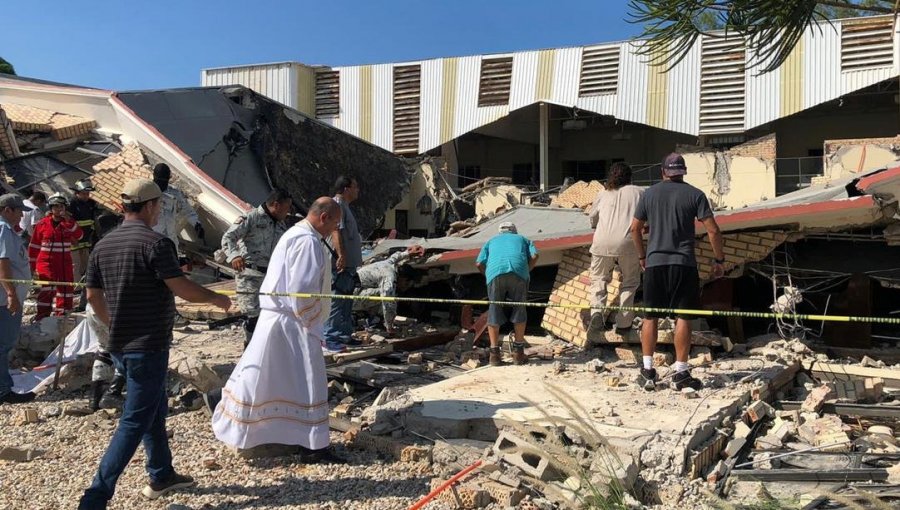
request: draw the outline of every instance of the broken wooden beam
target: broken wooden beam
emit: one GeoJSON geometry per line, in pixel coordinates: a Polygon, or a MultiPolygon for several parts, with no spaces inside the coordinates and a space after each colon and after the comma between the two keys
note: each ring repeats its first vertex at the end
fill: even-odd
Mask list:
{"type": "Polygon", "coordinates": [[[736,479],[763,482],[813,481],[822,482],[882,481],[888,480],[888,473],[886,469],[876,468],[850,468],[848,469],[822,470],[798,469],[736,469],[731,471],[730,475],[736,479]]]}
{"type": "Polygon", "coordinates": [[[847,381],[856,378],[880,378],[884,379],[885,387],[896,388],[900,388],[900,370],[896,370],[887,368],[879,368],[865,367],[857,365],[845,365],[825,362],[813,361],[806,368],[810,369],[815,375],[820,377],[824,380],[831,381],[847,381]]]}
{"type": "Polygon", "coordinates": [[[361,350],[334,354],[326,356],[326,361],[331,361],[327,363],[328,366],[341,364],[364,359],[382,356],[390,353],[394,351],[394,348],[392,344],[389,344],[361,350]]]}
{"type": "Polygon", "coordinates": [[[454,339],[459,332],[457,329],[447,329],[412,337],[393,340],[388,340],[388,344],[392,347],[393,351],[413,351],[446,344],[454,339]]]}
{"type": "MultiPolygon", "coordinates": [[[[896,406],[877,404],[837,403],[831,403],[825,402],[820,411],[825,414],[835,414],[845,416],[854,416],[870,418],[880,417],[900,419],[900,406],[896,406]]],[[[799,410],[803,402],[795,401],[779,401],[778,406],[783,410],[788,411],[799,410]]]]}

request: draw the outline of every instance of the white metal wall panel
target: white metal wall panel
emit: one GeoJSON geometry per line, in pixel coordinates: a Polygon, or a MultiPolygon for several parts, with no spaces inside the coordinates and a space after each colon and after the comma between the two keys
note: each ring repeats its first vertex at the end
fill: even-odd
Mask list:
{"type": "MultiPolygon", "coordinates": [[[[878,67],[856,71],[841,72],[841,81],[840,94],[843,95],[869,86],[888,79],[897,76],[896,67],[896,62],[893,66],[878,67]]],[[[894,44],[896,49],[897,41],[897,36],[895,31],[894,38],[894,44]]],[[[840,48],[837,58],[840,67],[840,48]]],[[[840,42],[840,27],[839,27],[838,39],[840,42]]]]}
{"type": "MultiPolygon", "coordinates": [[[[755,127],[777,119],[780,115],[781,101],[781,67],[767,73],[759,74],[759,69],[763,65],[761,62],[760,66],[754,67],[747,66],[745,73],[745,94],[744,129],[751,129],[755,127]]],[[[748,55],[748,63],[751,61],[748,55]]]]}
{"type": "MultiPolygon", "coordinates": [[[[458,137],[477,128],[499,119],[508,114],[509,110],[509,104],[483,107],[478,107],[478,94],[482,56],[458,58],[456,109],[454,123],[453,138],[458,137]]],[[[448,141],[442,139],[442,143],[448,141]]]]}
{"type": "Polygon", "coordinates": [[[509,109],[513,110],[527,106],[534,103],[534,99],[537,81],[539,51],[527,51],[513,54],[513,70],[510,97],[510,102],[509,109]]]}
{"type": "Polygon", "coordinates": [[[373,93],[372,102],[373,112],[372,143],[389,151],[393,151],[393,64],[382,64],[373,66],[372,73],[373,84],[372,89],[373,93]]]}
{"type": "MultiPolygon", "coordinates": [[[[617,94],[611,94],[595,95],[576,98],[576,105],[578,108],[605,115],[617,116],[617,104],[624,88],[632,86],[632,84],[623,82],[623,73],[624,65],[630,46],[626,44],[617,44],[613,45],[601,45],[586,47],[582,49],[582,56],[585,49],[589,49],[613,46],[620,47],[617,82],[617,94]]],[[[580,64],[577,70],[576,83],[580,82],[581,68],[580,64]]]]}
{"type": "Polygon", "coordinates": [[[894,49],[894,69],[893,71],[895,75],[900,75],[900,15],[898,15],[894,22],[894,31],[893,35],[894,49]]]}
{"type": "Polygon", "coordinates": [[[807,29],[804,36],[805,53],[803,67],[804,79],[803,108],[806,109],[837,98],[840,94],[841,72],[841,33],[839,23],[832,26],[826,24],[818,28],[807,29]]]}
{"type": "Polygon", "coordinates": [[[575,106],[578,96],[581,62],[583,47],[577,47],[575,48],[566,48],[555,50],[552,88],[550,101],[557,104],[567,106],[575,106]]]}
{"type": "MultiPolygon", "coordinates": [[[[646,124],[647,116],[648,96],[647,92],[648,82],[648,65],[642,60],[646,57],[636,54],[634,45],[640,42],[623,44],[620,65],[619,91],[617,99],[617,110],[615,116],[620,119],[636,123],[646,124]]],[[[697,86],[699,90],[699,82],[697,86]]]]}
{"type": "Polygon", "coordinates": [[[258,93],[296,109],[297,103],[296,80],[296,70],[294,65],[290,63],[228,68],[211,69],[202,71],[201,82],[203,86],[215,86],[242,85],[258,93]]]}
{"type": "Polygon", "coordinates": [[[420,130],[419,141],[419,153],[424,152],[441,144],[440,136],[441,128],[442,100],[443,72],[443,59],[435,59],[422,62],[421,79],[422,79],[421,88],[420,130]]]}
{"type": "Polygon", "coordinates": [[[333,68],[339,71],[340,112],[336,124],[337,127],[355,136],[360,136],[360,120],[361,116],[360,107],[360,66],[351,67],[333,68]]]}
{"type": "Polygon", "coordinates": [[[678,132],[696,135],[699,131],[700,77],[700,44],[698,40],[682,61],[669,71],[667,94],[668,94],[666,121],[666,129],[678,132]]]}

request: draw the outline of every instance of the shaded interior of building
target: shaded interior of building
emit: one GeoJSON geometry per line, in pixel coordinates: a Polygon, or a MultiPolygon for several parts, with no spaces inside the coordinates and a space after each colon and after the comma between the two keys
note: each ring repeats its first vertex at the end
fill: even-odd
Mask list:
{"type": "MultiPolygon", "coordinates": [[[[658,163],[665,155],[681,146],[705,147],[711,150],[723,150],[759,137],[775,133],[777,138],[776,194],[786,193],[808,185],[811,177],[822,173],[823,144],[826,140],[868,138],[896,136],[900,128],[900,109],[897,80],[891,79],[743,133],[696,136],[673,132],[568,107],[549,105],[548,142],[548,184],[552,187],[559,186],[568,178],[575,180],[603,180],[610,166],[617,161],[626,161],[633,167],[637,184],[651,184],[659,179],[658,163]]],[[[511,112],[508,116],[463,135],[428,153],[445,157],[460,187],[489,176],[510,178],[514,184],[540,186],[540,105],[534,104],[511,112]]]]}

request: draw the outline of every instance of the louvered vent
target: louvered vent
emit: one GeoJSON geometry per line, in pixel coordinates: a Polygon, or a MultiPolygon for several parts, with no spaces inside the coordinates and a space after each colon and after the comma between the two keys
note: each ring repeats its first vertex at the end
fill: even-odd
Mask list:
{"type": "Polygon", "coordinates": [[[579,96],[589,96],[615,94],[617,91],[620,47],[592,48],[585,48],[582,55],[582,61],[579,92],[579,96]]]}
{"type": "Polygon", "coordinates": [[[394,152],[400,154],[418,152],[419,138],[420,112],[421,78],[421,65],[410,65],[408,66],[396,66],[393,70],[393,144],[394,152]]]}
{"type": "Polygon", "coordinates": [[[888,67],[893,65],[893,42],[892,37],[893,23],[890,17],[881,17],[877,18],[847,21],[842,24],[841,43],[841,71],[852,71],[876,67],[888,67]]]}
{"type": "Polygon", "coordinates": [[[508,104],[509,100],[512,74],[512,57],[483,59],[481,63],[481,69],[479,91],[478,106],[486,106],[503,105],[508,104]]]}
{"type": "Polygon", "coordinates": [[[745,97],[745,49],[742,39],[736,38],[726,39],[706,36],[702,40],[701,63],[700,110],[700,121],[699,130],[700,134],[744,132],[745,97]]]}
{"type": "Polygon", "coordinates": [[[340,108],[339,95],[339,71],[329,70],[317,70],[316,75],[316,118],[331,117],[335,117],[339,115],[340,108]]]}

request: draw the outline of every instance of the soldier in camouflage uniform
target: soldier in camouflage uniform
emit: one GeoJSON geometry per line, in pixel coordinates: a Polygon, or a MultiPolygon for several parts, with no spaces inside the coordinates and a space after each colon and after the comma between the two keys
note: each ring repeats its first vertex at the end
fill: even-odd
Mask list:
{"type": "MultiPolygon", "coordinates": [[[[404,251],[398,251],[385,260],[360,267],[358,273],[361,289],[358,295],[367,296],[395,297],[397,292],[398,266],[412,256],[420,256],[424,254],[424,248],[414,244],[404,251]]],[[[394,320],[397,314],[397,301],[382,301],[382,310],[385,328],[388,333],[394,333],[394,320]]]]}
{"type": "Polygon", "coordinates": [[[236,280],[236,291],[250,294],[238,294],[236,299],[241,310],[247,317],[244,323],[246,347],[251,338],[260,313],[258,293],[266,272],[270,256],[282,234],[288,229],[285,221],[292,207],[292,198],[284,190],[274,190],[265,203],[238,218],[222,237],[222,247],[227,261],[237,273],[236,280]]]}

